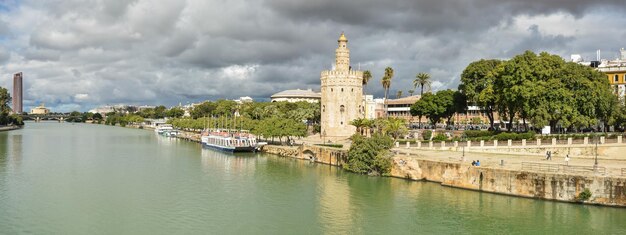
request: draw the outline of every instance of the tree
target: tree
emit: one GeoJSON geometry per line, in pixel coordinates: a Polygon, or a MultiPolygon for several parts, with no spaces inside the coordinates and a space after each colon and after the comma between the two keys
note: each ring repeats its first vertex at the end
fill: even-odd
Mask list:
{"type": "Polygon", "coordinates": [[[390,67],[386,67],[384,73],[384,75],[381,81],[381,83],[385,91],[384,110],[385,108],[385,117],[387,117],[387,105],[388,93],[391,85],[391,81],[393,77],[394,73],[394,70],[390,67]]]}
{"type": "Polygon", "coordinates": [[[175,118],[179,118],[183,116],[184,114],[184,110],[179,107],[174,107],[165,112],[165,116],[168,117],[175,118]]]}
{"type": "MultiPolygon", "coordinates": [[[[11,104],[12,99],[6,88],[0,87],[0,115],[4,116],[8,116],[11,111],[10,102],[11,104]]],[[[6,123],[2,124],[5,125],[6,123]]]]}
{"type": "Polygon", "coordinates": [[[429,74],[420,72],[416,75],[416,79],[413,81],[414,87],[415,89],[418,85],[421,87],[421,91],[420,95],[423,95],[424,91],[424,86],[426,85],[430,86],[431,83],[430,78],[431,78],[429,74]]]}
{"type": "Polygon", "coordinates": [[[102,120],[103,118],[101,114],[100,113],[97,113],[93,114],[93,119],[96,120],[102,120]]]}
{"type": "Polygon", "coordinates": [[[203,117],[211,116],[217,105],[215,103],[207,101],[200,104],[196,106],[192,109],[191,114],[192,118],[197,119],[203,117]]]}
{"type": "Polygon", "coordinates": [[[221,99],[214,102],[216,103],[216,107],[214,111],[214,115],[219,115],[232,116],[235,112],[237,109],[237,104],[235,101],[229,100],[221,99]]]}
{"type": "Polygon", "coordinates": [[[467,101],[481,108],[480,109],[485,111],[490,123],[490,126],[493,130],[494,122],[494,114],[496,110],[496,94],[494,88],[494,83],[497,75],[496,70],[502,63],[500,60],[481,60],[470,63],[461,74],[461,83],[459,86],[459,91],[467,97],[467,101]]]}
{"type": "Polygon", "coordinates": [[[363,93],[365,96],[366,92],[366,89],[367,85],[371,79],[372,77],[371,72],[369,70],[365,70],[363,73],[363,81],[362,83],[364,88],[363,89],[363,93]]]}
{"type": "Polygon", "coordinates": [[[414,92],[414,90],[412,89],[410,90],[408,90],[409,95],[412,96],[413,96],[414,92]]]}
{"type": "Polygon", "coordinates": [[[406,120],[405,120],[401,118],[388,118],[387,117],[386,122],[384,129],[384,133],[385,133],[391,136],[394,140],[394,141],[408,133],[408,129],[406,125],[406,120]]]}
{"type": "Polygon", "coordinates": [[[402,90],[398,90],[396,94],[396,98],[398,99],[402,98],[402,95],[403,91],[402,90]]]}
{"type": "Polygon", "coordinates": [[[455,112],[459,109],[455,103],[455,92],[451,90],[442,90],[435,94],[429,93],[424,94],[417,102],[412,105],[410,111],[412,116],[419,116],[424,115],[430,120],[433,125],[437,124],[442,118],[446,119],[448,124],[451,124],[450,121],[455,112]]]}
{"type": "Polygon", "coordinates": [[[352,136],[352,143],[348,153],[348,157],[347,162],[342,166],[345,169],[356,173],[374,175],[389,175],[391,169],[392,163],[389,150],[393,145],[393,141],[390,137],[378,134],[373,135],[370,139],[357,134],[352,136]]]}
{"type": "Polygon", "coordinates": [[[165,106],[161,105],[154,108],[154,116],[151,118],[159,119],[164,118],[166,115],[167,108],[165,106]]]}

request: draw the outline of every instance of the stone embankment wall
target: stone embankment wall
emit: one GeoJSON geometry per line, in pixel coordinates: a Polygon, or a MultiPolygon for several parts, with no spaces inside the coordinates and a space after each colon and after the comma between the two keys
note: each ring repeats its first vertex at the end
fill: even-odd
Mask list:
{"type": "MultiPolygon", "coordinates": [[[[424,180],[438,182],[445,186],[502,194],[540,199],[570,202],[576,202],[578,194],[588,188],[592,193],[591,198],[584,203],[614,206],[626,206],[626,177],[613,177],[597,175],[579,175],[560,173],[535,172],[509,169],[477,167],[473,167],[468,163],[460,163],[420,159],[407,156],[394,156],[391,176],[412,180],[424,180]]],[[[265,152],[298,159],[309,160],[313,158],[316,162],[338,166],[342,165],[347,159],[347,150],[316,146],[304,146],[294,147],[269,145],[262,148],[265,152]]]]}
{"type": "Polygon", "coordinates": [[[408,157],[397,156],[393,158],[394,166],[392,172],[392,176],[401,178],[439,182],[443,185],[480,191],[550,200],[573,202],[577,201],[577,197],[584,189],[588,189],[592,192],[592,196],[586,203],[615,206],[626,206],[626,178],[595,175],[578,175],[558,173],[534,172],[508,169],[473,167],[467,163],[464,164],[431,160],[425,160],[408,157]]]}
{"type": "Polygon", "coordinates": [[[305,160],[311,160],[320,163],[332,165],[337,166],[342,166],[346,162],[347,158],[347,151],[342,149],[327,147],[306,145],[298,146],[285,146],[267,145],[263,147],[262,151],[268,153],[279,155],[284,157],[288,157],[305,160]]]}

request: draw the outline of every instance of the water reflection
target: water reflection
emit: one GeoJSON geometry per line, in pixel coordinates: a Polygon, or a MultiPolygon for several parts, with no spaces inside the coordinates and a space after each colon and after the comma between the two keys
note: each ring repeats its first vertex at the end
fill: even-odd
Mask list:
{"type": "Polygon", "coordinates": [[[259,159],[257,159],[255,154],[251,153],[236,153],[236,154],[217,151],[210,149],[202,148],[201,153],[201,163],[204,171],[209,172],[213,170],[218,166],[223,166],[221,170],[229,175],[233,175],[254,174],[256,170],[256,165],[259,159]]]}

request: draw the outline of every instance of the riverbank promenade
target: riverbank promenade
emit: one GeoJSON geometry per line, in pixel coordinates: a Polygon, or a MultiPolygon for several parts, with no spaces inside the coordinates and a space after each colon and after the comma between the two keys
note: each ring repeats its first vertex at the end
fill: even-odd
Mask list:
{"type": "Polygon", "coordinates": [[[597,174],[609,176],[618,176],[626,177],[626,156],[604,157],[598,157],[598,172],[594,171],[595,158],[590,156],[570,156],[568,163],[565,159],[565,156],[552,156],[549,161],[545,155],[537,155],[511,154],[500,152],[481,153],[473,152],[466,152],[466,153],[454,151],[407,148],[398,147],[391,150],[399,157],[406,157],[418,159],[440,161],[465,164],[471,167],[471,162],[476,160],[480,161],[480,167],[489,168],[497,168],[513,170],[523,170],[527,171],[582,174],[597,174]]]}

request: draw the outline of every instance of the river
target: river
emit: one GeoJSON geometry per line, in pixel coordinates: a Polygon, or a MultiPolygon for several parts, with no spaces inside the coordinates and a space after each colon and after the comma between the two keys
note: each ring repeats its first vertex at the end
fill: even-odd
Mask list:
{"type": "Polygon", "coordinates": [[[626,234],[626,209],[583,205],[528,199],[449,188],[434,183],[406,181],[401,179],[374,177],[353,174],[334,167],[264,154],[229,154],[203,149],[199,144],[158,136],[152,131],[88,124],[29,122],[24,129],[0,133],[0,234],[34,233],[39,234],[350,234],[449,234],[453,233],[542,234],[626,234]]]}

